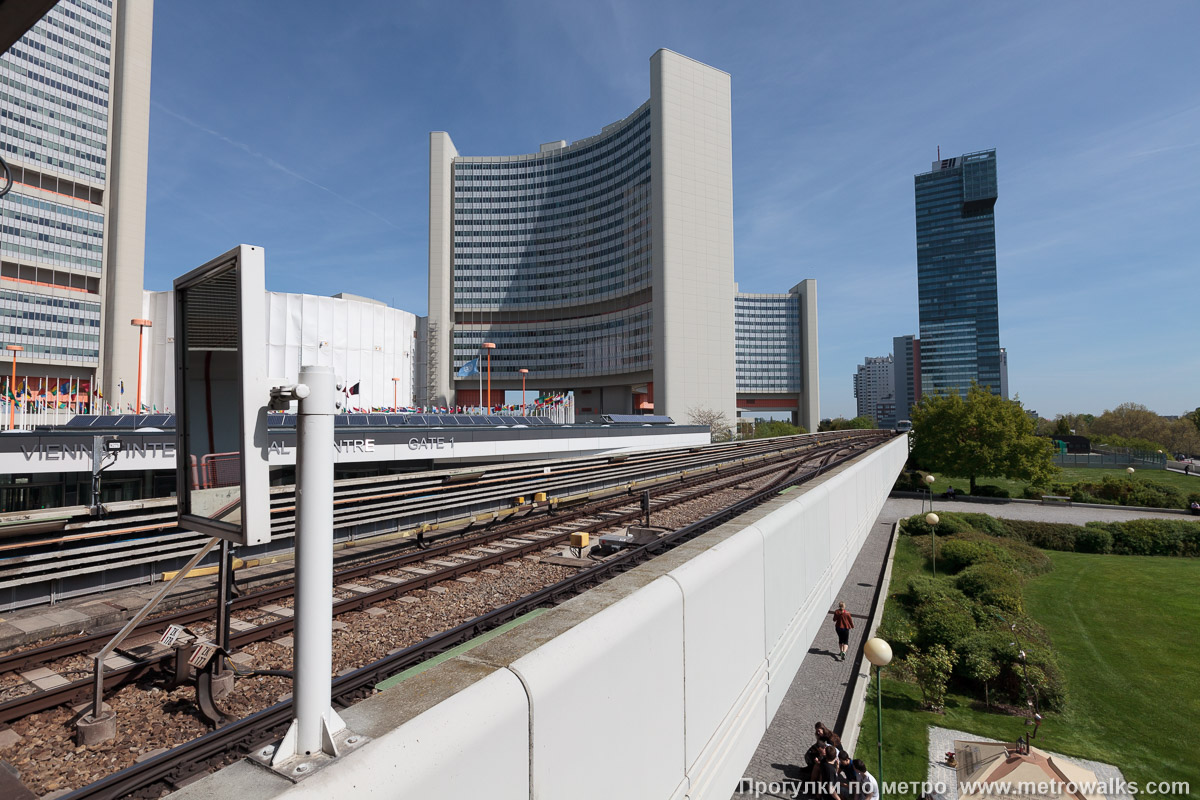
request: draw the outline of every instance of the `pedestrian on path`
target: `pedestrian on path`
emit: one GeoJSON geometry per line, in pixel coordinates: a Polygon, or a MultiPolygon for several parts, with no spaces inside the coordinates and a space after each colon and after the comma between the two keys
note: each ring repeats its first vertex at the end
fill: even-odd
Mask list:
{"type": "Polygon", "coordinates": [[[848,648],[849,636],[849,632],[854,626],[851,614],[846,609],[845,602],[839,602],[837,610],[833,612],[834,623],[838,638],[839,643],[841,660],[845,661],[848,648]]]}

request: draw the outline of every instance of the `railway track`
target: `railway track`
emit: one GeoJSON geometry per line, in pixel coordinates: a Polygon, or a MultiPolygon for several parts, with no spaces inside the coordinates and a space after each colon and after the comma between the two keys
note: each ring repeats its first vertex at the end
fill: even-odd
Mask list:
{"type": "MultiPolygon", "coordinates": [[[[477,635],[538,608],[558,604],[714,528],[775,496],[781,489],[806,482],[828,467],[836,466],[866,449],[868,442],[863,439],[857,447],[845,443],[834,446],[812,459],[815,463],[796,471],[726,508],[638,548],[628,550],[533,593],[435,635],[352,672],[332,679],[334,705],[343,708],[373,693],[377,683],[477,635]]],[[[69,800],[155,796],[201,772],[209,771],[260,750],[280,737],[292,720],[292,704],[288,699],[97,781],[66,796],[69,800]]]]}
{"type": "MultiPolygon", "coordinates": [[[[651,544],[617,555],[527,596],[444,631],[334,680],[335,702],[343,707],[366,695],[381,680],[535,608],[560,602],[769,498],[785,486],[804,482],[829,464],[838,463],[881,441],[880,437],[855,436],[789,455],[789,461],[746,464],[658,487],[652,498],[652,515],[672,507],[755,479],[765,484],[755,495],[704,521],[676,531],[651,544]]],[[[566,540],[572,532],[606,530],[642,518],[642,506],[626,494],[551,515],[543,513],[500,525],[481,534],[443,542],[428,550],[398,554],[375,564],[360,565],[337,572],[335,585],[366,579],[390,569],[414,568],[419,563],[453,558],[458,561],[423,574],[411,571],[379,588],[362,587],[335,603],[334,615],[364,609],[374,604],[540,551],[566,540]],[[550,530],[536,530],[550,522],[550,530]]],[[[246,754],[284,728],[290,720],[290,703],[282,703],[251,715],[73,793],[71,797],[122,797],[132,792],[151,797],[165,784],[176,784],[192,771],[186,762],[204,769],[246,754]]],[[[91,697],[92,680],[85,678],[51,692],[42,692],[0,704],[0,721],[11,722],[28,714],[91,697]]],[[[27,669],[48,659],[95,651],[107,633],[0,658],[0,670],[27,669]]],[[[168,651],[141,658],[112,671],[106,682],[106,690],[172,671],[175,653],[168,651]]],[[[286,616],[233,635],[233,649],[289,633],[293,620],[286,616]]],[[[213,603],[148,622],[146,631],[162,629],[167,624],[189,624],[214,616],[213,603]]],[[[251,609],[286,599],[291,587],[276,587],[239,598],[234,610],[251,609]]]]}
{"type": "MultiPolygon", "coordinates": [[[[595,533],[640,519],[644,510],[625,494],[553,514],[550,508],[502,525],[493,530],[340,570],[335,575],[335,585],[355,585],[350,582],[404,568],[420,570],[404,580],[388,579],[388,586],[370,591],[356,591],[335,603],[334,615],[367,607],[382,600],[392,598],[566,542],[573,532],[595,533]],[[452,565],[442,559],[457,556],[460,560],[452,565]],[[418,564],[432,565],[434,569],[421,569],[418,564]]],[[[767,462],[742,463],[717,474],[704,474],[660,486],[651,491],[651,515],[686,501],[778,470],[781,463],[801,464],[805,453],[789,449],[767,462]]],[[[116,628],[41,647],[0,656],[0,676],[52,667],[56,661],[99,650],[115,632],[116,628]]],[[[0,702],[0,725],[47,709],[89,698],[93,683],[86,677],[63,685],[0,702]]],[[[105,676],[106,691],[139,679],[152,670],[160,670],[176,656],[171,652],[151,652],[144,646],[121,649],[105,676]]],[[[215,618],[216,604],[211,602],[146,621],[131,634],[131,642],[144,641],[147,633],[158,634],[169,625],[185,626],[215,618]]],[[[231,644],[234,648],[288,634],[294,625],[290,617],[285,617],[232,634],[231,644]]],[[[231,612],[260,608],[288,600],[292,594],[292,585],[285,583],[235,598],[231,612]]]]}
{"type": "MultiPolygon", "coordinates": [[[[691,475],[727,468],[732,463],[774,458],[780,441],[751,440],[731,443],[576,458],[561,461],[510,463],[429,472],[338,480],[335,489],[334,534],[342,544],[365,536],[439,532],[488,523],[524,513],[515,499],[544,492],[551,504],[569,504],[604,494],[646,488],[681,472],[691,475]]],[[[96,517],[83,507],[0,515],[0,591],[20,588],[29,597],[29,585],[81,580],[108,570],[140,565],[140,576],[181,563],[203,543],[205,536],[176,527],[176,500],[171,498],[105,504],[105,513],[96,517]],[[61,530],[25,534],[21,531],[38,531],[50,519],[59,520],[61,530]]],[[[272,545],[254,550],[255,554],[286,552],[295,530],[293,486],[271,488],[272,545]]],[[[800,448],[846,434],[820,434],[789,438],[790,446],[800,448]]]]}

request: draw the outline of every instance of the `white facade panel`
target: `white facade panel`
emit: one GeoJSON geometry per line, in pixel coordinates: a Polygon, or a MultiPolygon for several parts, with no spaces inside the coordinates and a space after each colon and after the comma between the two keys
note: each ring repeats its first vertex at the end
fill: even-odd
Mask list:
{"type": "Polygon", "coordinates": [[[581,800],[610,800],[623,797],[670,798],[685,781],[683,599],[677,583],[661,577],[511,664],[528,691],[532,717],[529,757],[533,797],[581,800]],[[580,761],[594,756],[593,745],[600,747],[611,768],[579,769],[580,761]]]}
{"type": "MultiPolygon", "coordinates": [[[[349,398],[350,407],[392,407],[394,397],[400,407],[413,405],[414,346],[417,316],[371,301],[267,292],[264,299],[268,340],[265,345],[268,377],[286,382],[297,382],[301,365],[331,366],[347,388],[359,383],[359,395],[349,398]]],[[[145,334],[142,404],[162,412],[174,409],[173,292],[144,292],[143,314],[155,323],[145,334]]],[[[121,402],[123,407],[134,402],[134,384],[129,382],[121,402]]]]}

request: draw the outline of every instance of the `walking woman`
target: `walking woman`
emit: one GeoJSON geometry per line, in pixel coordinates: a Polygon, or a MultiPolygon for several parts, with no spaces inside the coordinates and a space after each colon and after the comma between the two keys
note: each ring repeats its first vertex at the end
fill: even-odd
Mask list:
{"type": "Polygon", "coordinates": [[[834,623],[838,638],[840,649],[840,656],[842,661],[845,661],[848,648],[849,633],[854,626],[851,614],[846,609],[845,602],[839,602],[837,610],[833,612],[834,623]]]}

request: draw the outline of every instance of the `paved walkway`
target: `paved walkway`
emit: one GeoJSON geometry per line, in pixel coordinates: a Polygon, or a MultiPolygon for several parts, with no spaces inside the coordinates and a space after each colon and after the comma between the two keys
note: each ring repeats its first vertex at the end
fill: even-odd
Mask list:
{"type": "MultiPolygon", "coordinates": [[[[987,514],[993,517],[1079,524],[1091,521],[1101,521],[1112,522],[1143,518],[1174,519],[1185,520],[1192,516],[1173,510],[1146,510],[1130,509],[1119,506],[1069,506],[1062,502],[1043,503],[1002,503],[941,500],[936,493],[933,500],[934,512],[949,511],[987,514]]],[[[890,498],[884,508],[894,508],[900,518],[928,511],[928,501],[905,498],[890,498]]]]}
{"type": "MultiPolygon", "coordinates": [[[[901,516],[894,500],[888,500],[872,529],[838,594],[854,618],[855,627],[851,632],[848,659],[843,663],[835,657],[839,650],[832,618],[821,627],[779,709],[744,774],[744,779],[776,784],[776,792],[759,793],[759,797],[792,798],[795,780],[806,780],[802,770],[804,753],[814,740],[813,731],[815,722],[821,721],[834,730],[857,670],[856,658],[860,655],[890,536],[892,524],[901,516]]],[[[732,796],[741,800],[755,795],[749,789],[746,793],[737,792],[732,796]]]]}
{"type": "MultiPolygon", "coordinates": [[[[822,626],[783,701],[744,774],[744,781],[759,781],[775,790],[761,793],[757,797],[792,798],[796,780],[805,780],[802,757],[813,740],[813,725],[819,720],[841,734],[839,716],[847,703],[851,682],[858,671],[858,664],[872,602],[881,573],[891,527],[896,520],[926,511],[929,506],[918,499],[890,498],[884,506],[838,594],[854,616],[856,628],[851,632],[848,659],[843,664],[833,656],[839,651],[832,621],[822,626]]],[[[1119,521],[1138,518],[1182,518],[1156,511],[1017,503],[1000,504],[934,500],[933,510],[985,513],[996,517],[1082,524],[1088,521],[1119,521]]],[[[740,800],[756,795],[744,782],[745,792],[735,791],[733,798],[740,800]]],[[[851,752],[858,742],[843,742],[851,752]]]]}

